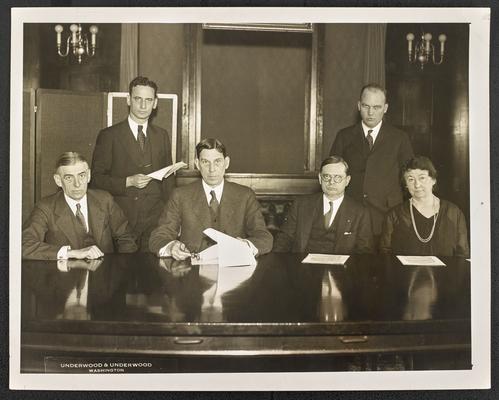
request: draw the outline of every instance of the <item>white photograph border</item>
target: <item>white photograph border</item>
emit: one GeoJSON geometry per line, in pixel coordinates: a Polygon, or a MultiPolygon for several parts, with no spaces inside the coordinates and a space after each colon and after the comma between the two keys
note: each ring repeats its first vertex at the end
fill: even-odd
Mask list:
{"type": "Polygon", "coordinates": [[[12,8],[11,49],[10,205],[10,242],[9,246],[10,272],[9,290],[10,300],[10,389],[95,390],[221,390],[225,391],[270,390],[274,391],[303,390],[389,390],[490,388],[491,373],[490,356],[491,302],[490,285],[491,279],[490,220],[489,121],[489,50],[490,9],[484,8],[204,8],[16,8],[12,8]],[[307,373],[245,373],[133,374],[133,380],[126,374],[79,375],[65,374],[20,374],[21,232],[22,132],[23,50],[23,23],[60,23],[73,21],[100,23],[266,23],[367,23],[371,22],[404,23],[423,21],[427,23],[470,23],[469,60],[470,221],[472,264],[471,300],[472,306],[472,369],[456,371],[319,372],[307,373]]]}

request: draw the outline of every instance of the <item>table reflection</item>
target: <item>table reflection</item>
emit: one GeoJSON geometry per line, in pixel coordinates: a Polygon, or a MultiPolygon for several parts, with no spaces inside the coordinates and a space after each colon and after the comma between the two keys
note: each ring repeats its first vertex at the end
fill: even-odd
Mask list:
{"type": "Polygon", "coordinates": [[[217,265],[192,266],[189,260],[177,261],[170,258],[160,259],[148,253],[106,255],[103,259],[90,262],[71,260],[64,266],[54,261],[23,261],[22,292],[23,321],[57,321],[82,320],[139,323],[146,329],[147,323],[195,323],[199,324],[234,323],[295,323],[302,324],[371,321],[385,322],[407,320],[460,319],[469,317],[469,262],[446,260],[448,267],[403,267],[395,258],[377,257],[350,257],[345,266],[309,265],[300,263],[305,255],[272,253],[259,258],[256,266],[221,268],[217,265]]]}
{"type": "Polygon", "coordinates": [[[88,270],[82,269],[76,269],[73,271],[75,280],[74,286],[71,290],[64,304],[64,309],[62,314],[57,315],[58,320],[59,319],[88,320],[92,319],[87,309],[88,287],[88,279],[89,275],[88,270]]]}
{"type": "Polygon", "coordinates": [[[341,285],[330,269],[325,269],[322,280],[321,291],[321,298],[319,304],[319,320],[327,322],[340,321],[344,320],[347,315],[347,306],[343,299],[342,293],[339,287],[341,285]]]}
{"type": "Polygon", "coordinates": [[[424,320],[432,318],[433,314],[433,309],[438,297],[438,287],[435,278],[433,269],[429,267],[422,267],[412,271],[407,293],[407,304],[403,314],[403,320],[424,320]]]}

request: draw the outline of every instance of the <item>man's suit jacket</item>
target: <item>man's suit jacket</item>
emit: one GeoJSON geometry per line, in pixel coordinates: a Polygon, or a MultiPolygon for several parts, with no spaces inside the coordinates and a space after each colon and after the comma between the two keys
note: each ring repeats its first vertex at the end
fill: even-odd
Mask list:
{"type": "MultiPolygon", "coordinates": [[[[36,205],[25,225],[22,235],[22,250],[23,258],[30,259],[57,259],[57,253],[62,246],[69,245],[73,249],[78,249],[78,237],[74,227],[73,220],[74,214],[64,198],[64,193],[60,191],[43,199],[36,205]]],[[[123,212],[109,193],[103,191],[89,189],[87,193],[88,221],[89,227],[96,244],[105,254],[115,252],[114,241],[118,252],[133,252],[137,250],[134,236],[129,229],[127,220],[123,212]]]]}
{"type": "MultiPolygon", "coordinates": [[[[373,242],[370,218],[367,210],[359,203],[345,195],[332,224],[331,228],[336,230],[335,241],[330,248],[325,248],[323,253],[336,254],[357,254],[373,252],[373,242]]],[[[319,213],[323,215],[323,192],[301,196],[294,201],[287,215],[286,220],[276,238],[274,252],[305,252],[310,238],[313,223],[319,213]]]]}
{"type": "Polygon", "coordinates": [[[337,155],[343,157],[348,164],[351,181],[345,192],[356,200],[370,207],[374,234],[380,235],[384,215],[389,209],[403,201],[403,196],[400,181],[400,171],[404,163],[414,155],[409,137],[406,133],[388,124],[383,121],[373,148],[370,152],[362,127],[361,123],[345,128],[338,133],[330,151],[330,155],[337,155]]]}
{"type": "MultiPolygon", "coordinates": [[[[201,180],[175,189],[164,210],[157,227],[152,233],[150,239],[150,250],[157,255],[159,250],[170,242],[177,239],[184,243],[190,251],[201,251],[206,245],[206,237],[203,233],[204,229],[211,227],[211,219],[210,210],[201,180]]],[[[272,249],[273,237],[266,227],[258,202],[254,193],[250,188],[237,184],[225,181],[222,196],[219,207],[219,230],[231,236],[248,239],[258,250],[259,255],[267,253],[272,249]]]]}
{"type": "MultiPolygon", "coordinates": [[[[148,210],[152,221],[157,221],[165,203],[175,185],[175,177],[171,176],[161,182],[153,180],[143,189],[132,187],[126,188],[126,177],[142,173],[140,149],[126,119],[121,122],[100,131],[96,141],[96,145],[93,153],[91,186],[110,192],[125,213],[132,227],[136,226],[140,210],[148,210]]],[[[147,129],[147,136],[150,143],[152,162],[147,173],[152,172],[172,164],[171,147],[167,131],[149,123],[147,129]]]]}

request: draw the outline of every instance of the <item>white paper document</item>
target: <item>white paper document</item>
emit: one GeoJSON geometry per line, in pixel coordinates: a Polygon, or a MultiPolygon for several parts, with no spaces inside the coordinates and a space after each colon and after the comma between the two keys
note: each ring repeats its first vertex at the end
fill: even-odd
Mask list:
{"type": "Polygon", "coordinates": [[[317,264],[343,265],[348,259],[350,255],[343,255],[325,254],[321,254],[309,253],[306,258],[302,260],[302,263],[317,264]]]}
{"type": "Polygon", "coordinates": [[[403,265],[414,266],[446,266],[440,259],[435,256],[396,256],[403,265]]]}
{"type": "Polygon", "coordinates": [[[207,228],[202,232],[216,242],[217,244],[206,249],[199,253],[199,260],[193,258],[191,261],[192,265],[218,264],[220,267],[256,265],[256,260],[251,249],[247,243],[216,230],[212,228],[207,228]]]}
{"type": "Polygon", "coordinates": [[[148,176],[152,178],[158,180],[162,181],[161,180],[166,178],[178,170],[187,166],[187,164],[182,161],[176,163],[166,167],[153,172],[147,175],[148,176]]]}

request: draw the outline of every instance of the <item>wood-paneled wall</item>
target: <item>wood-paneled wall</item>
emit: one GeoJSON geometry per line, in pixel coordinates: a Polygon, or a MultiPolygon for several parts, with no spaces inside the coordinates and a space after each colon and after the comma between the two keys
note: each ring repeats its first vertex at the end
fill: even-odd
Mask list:
{"type": "Polygon", "coordinates": [[[447,38],[444,62],[440,66],[426,65],[422,71],[419,66],[408,63],[406,34],[411,31],[418,37],[421,31],[421,25],[413,24],[389,24],[387,31],[387,48],[386,52],[387,82],[389,101],[389,120],[409,133],[416,153],[427,156],[433,161],[439,176],[437,184],[439,196],[457,204],[469,219],[469,136],[468,71],[468,58],[469,30],[467,24],[424,24],[425,32],[430,32],[433,36],[433,42],[439,45],[437,38],[440,33],[445,33],[447,38]]]}

